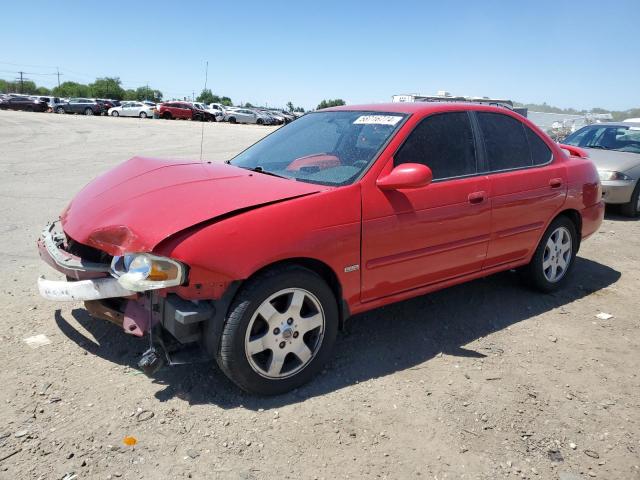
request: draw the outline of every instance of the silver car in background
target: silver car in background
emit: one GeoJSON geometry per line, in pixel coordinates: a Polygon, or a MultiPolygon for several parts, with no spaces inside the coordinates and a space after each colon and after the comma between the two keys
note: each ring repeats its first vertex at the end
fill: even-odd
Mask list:
{"type": "Polygon", "coordinates": [[[273,119],[272,118],[254,110],[243,108],[228,109],[224,119],[230,123],[247,123],[263,125],[269,125],[273,123],[273,119]]]}
{"type": "Polygon", "coordinates": [[[640,123],[626,122],[602,123],[586,126],[567,137],[562,143],[577,146],[584,149],[588,152],[591,159],[597,167],[602,185],[603,198],[606,203],[620,205],[623,214],[632,217],[638,216],[640,212],[640,123]]]}

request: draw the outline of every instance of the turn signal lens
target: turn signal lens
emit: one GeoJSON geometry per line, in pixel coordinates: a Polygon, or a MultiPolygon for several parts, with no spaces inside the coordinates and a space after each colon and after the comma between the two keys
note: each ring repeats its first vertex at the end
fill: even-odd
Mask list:
{"type": "Polygon", "coordinates": [[[123,287],[133,291],[139,292],[170,287],[180,285],[184,280],[184,275],[185,269],[182,264],[174,260],[145,253],[140,253],[114,257],[111,265],[111,273],[123,287]]]}

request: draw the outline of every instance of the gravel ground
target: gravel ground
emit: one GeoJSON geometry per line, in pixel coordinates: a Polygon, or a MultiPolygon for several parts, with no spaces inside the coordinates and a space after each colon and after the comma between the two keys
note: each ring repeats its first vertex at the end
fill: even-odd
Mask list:
{"type": "MultiPolygon", "coordinates": [[[[600,232],[583,245],[569,287],[551,296],[525,290],[510,271],[354,317],[337,341],[333,360],[314,382],[288,395],[265,399],[243,394],[208,364],[172,367],[150,380],[135,368],[145,343],[124,334],[115,326],[89,317],[80,304],[52,304],[38,297],[34,282],[39,274],[57,275],[39,260],[34,243],[42,226],[60,212],[72,196],[91,178],[136,154],[175,158],[199,158],[202,125],[190,122],[68,116],[1,111],[0,116],[0,175],[1,305],[6,317],[0,324],[0,479],[120,478],[218,478],[225,479],[310,478],[545,479],[640,479],[640,368],[639,339],[640,221],[626,219],[609,210],[600,232]],[[33,349],[23,339],[43,333],[51,343],[33,349]],[[135,437],[136,446],[124,445],[124,437],[135,437]],[[601,311],[614,316],[605,320],[596,317],[601,311]]],[[[269,127],[204,124],[203,159],[224,160],[273,130],[269,127]]]]}

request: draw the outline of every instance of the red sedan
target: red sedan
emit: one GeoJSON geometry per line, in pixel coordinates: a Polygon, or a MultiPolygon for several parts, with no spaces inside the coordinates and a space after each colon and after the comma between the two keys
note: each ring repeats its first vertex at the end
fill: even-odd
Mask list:
{"type": "Polygon", "coordinates": [[[59,221],[47,227],[38,243],[42,259],[67,276],[67,281],[38,280],[41,295],[53,300],[83,300],[91,314],[121,324],[128,334],[148,336],[151,346],[139,363],[150,374],[186,346],[201,345],[231,380],[247,391],[263,394],[283,393],[306,382],[327,362],[339,327],[351,315],[505,270],[518,268],[526,282],[544,292],[554,291],[568,281],[581,241],[598,230],[604,211],[598,173],[584,152],[575,147],[557,145],[528,120],[507,109],[472,104],[405,103],[334,108],[311,113],[269,135],[225,164],[133,158],[88,184],[61,214],[59,221]]]}

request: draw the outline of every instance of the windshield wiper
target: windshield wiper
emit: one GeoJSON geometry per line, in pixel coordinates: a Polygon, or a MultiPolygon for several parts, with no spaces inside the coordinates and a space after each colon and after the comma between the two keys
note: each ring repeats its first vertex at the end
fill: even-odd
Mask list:
{"type": "Polygon", "coordinates": [[[251,171],[264,174],[287,179],[291,179],[293,178],[277,174],[273,172],[266,170],[261,166],[257,166],[252,168],[246,167],[240,167],[251,171]]]}

